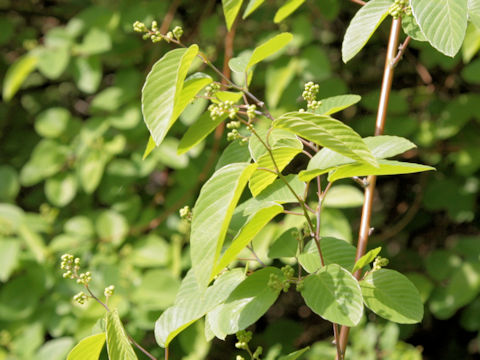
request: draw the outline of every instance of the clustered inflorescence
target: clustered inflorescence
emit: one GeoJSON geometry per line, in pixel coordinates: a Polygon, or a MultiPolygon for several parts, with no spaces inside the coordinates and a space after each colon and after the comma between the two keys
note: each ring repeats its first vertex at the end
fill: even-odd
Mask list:
{"type": "MultiPolygon", "coordinates": [[[[238,341],[235,345],[236,348],[244,350],[248,352],[250,356],[251,360],[260,360],[260,356],[262,355],[263,350],[264,349],[260,346],[259,345],[253,354],[249,347],[248,343],[251,341],[252,337],[252,332],[250,331],[240,330],[242,331],[237,332],[236,335],[238,341]]],[[[236,360],[245,360],[244,356],[238,355],[237,354],[236,360]]]]}
{"type": "Polygon", "coordinates": [[[269,280],[267,286],[274,290],[286,292],[288,291],[292,283],[295,282],[294,277],[295,271],[290,265],[286,265],[280,269],[285,277],[282,281],[277,274],[270,274],[269,280]]]}
{"type": "Polygon", "coordinates": [[[392,17],[396,19],[404,15],[410,16],[412,14],[410,5],[408,0],[395,0],[394,5],[393,3],[389,9],[389,12],[392,17]]]}
{"type": "Polygon", "coordinates": [[[305,88],[302,94],[302,96],[307,102],[307,109],[311,111],[312,111],[316,109],[321,105],[321,101],[316,100],[317,95],[319,90],[319,85],[312,82],[309,82],[305,84],[305,88]]]}
{"type": "Polygon", "coordinates": [[[169,42],[175,39],[176,41],[180,42],[181,37],[183,34],[183,30],[180,26],[176,26],[173,30],[168,32],[165,35],[161,34],[158,25],[157,21],[152,21],[151,30],[143,23],[139,21],[137,21],[133,24],[133,28],[135,32],[144,33],[143,38],[145,40],[150,39],[154,44],[163,40],[169,42]]]}
{"type": "MultiPolygon", "coordinates": [[[[65,254],[61,256],[61,261],[60,268],[64,270],[63,277],[69,279],[76,280],[77,283],[83,285],[88,291],[89,285],[92,279],[91,273],[88,271],[80,274],[80,258],[74,256],[70,254],[65,254]]],[[[81,305],[85,304],[87,300],[91,297],[82,291],[73,296],[73,300],[81,305]]],[[[107,286],[104,291],[104,294],[107,299],[113,295],[114,291],[114,285],[107,286]]]]}

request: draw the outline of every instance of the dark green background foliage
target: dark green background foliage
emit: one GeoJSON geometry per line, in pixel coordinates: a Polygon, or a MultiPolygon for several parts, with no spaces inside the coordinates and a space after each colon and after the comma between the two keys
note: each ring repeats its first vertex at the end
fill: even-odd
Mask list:
{"type": "MultiPolygon", "coordinates": [[[[113,283],[117,290],[110,303],[118,309],[129,333],[160,359],[164,351],[157,346],[152,333],[155,320],[173,302],[182,277],[190,266],[188,252],[188,224],[177,215],[181,205],[192,205],[201,185],[214,169],[219,152],[212,153],[213,135],[184,155],[177,155],[178,139],[205,109],[206,101],[200,100],[189,106],[164,141],[146,160],[141,160],[149,136],[141,117],[140,92],[148,69],[172,46],[143,41],[131,28],[136,19],[149,25],[154,18],[161,24],[170,1],[114,0],[41,1],[1,0],[0,5],[0,72],[3,79],[8,67],[28,51],[38,62],[13,98],[0,104],[0,359],[63,359],[76,342],[92,333],[105,310],[92,300],[84,306],[72,304],[71,298],[81,287],[60,277],[58,256],[68,251],[78,256],[93,274],[92,288],[101,295],[104,287],[113,283]]],[[[480,356],[480,228],[477,199],[480,188],[480,58],[474,54],[480,49],[480,31],[470,25],[461,54],[452,59],[440,54],[424,43],[412,42],[396,72],[385,134],[405,136],[420,146],[402,157],[436,167],[437,172],[380,178],[374,205],[372,247],[383,246],[382,256],[390,258],[392,267],[407,274],[418,288],[425,302],[425,318],[419,326],[388,324],[368,312],[362,324],[352,332],[352,359],[474,359],[480,356]]],[[[304,83],[311,80],[320,84],[319,98],[349,93],[362,95],[362,101],[339,116],[363,136],[372,135],[388,31],[386,23],[362,52],[345,66],[340,55],[342,37],[358,5],[345,0],[309,0],[279,25],[271,21],[282,1],[268,1],[236,29],[235,56],[283,30],[295,35],[285,52],[256,67],[251,91],[266,101],[275,116],[299,108],[304,83]]],[[[291,290],[254,326],[254,342],[264,347],[271,357],[313,344],[305,359],[332,358],[331,327],[304,306],[299,294],[291,290]]],[[[184,29],[183,43],[197,43],[220,68],[223,62],[223,42],[226,32],[220,1],[181,0],[170,28],[180,24],[184,29]]],[[[201,322],[189,328],[172,342],[171,359],[223,359],[235,357],[234,341],[206,343],[201,322]]],[[[323,222],[325,233],[355,240],[362,196],[350,187],[336,202],[327,203],[323,222]]],[[[281,263],[268,258],[268,247],[280,234],[279,226],[270,223],[253,241],[263,261],[281,263]]],[[[303,169],[307,160],[300,157],[293,165],[303,169]]],[[[197,63],[196,70],[209,71],[197,63]]],[[[228,145],[223,136],[220,147],[228,145]]],[[[28,58],[21,65],[28,68],[28,58]]]]}

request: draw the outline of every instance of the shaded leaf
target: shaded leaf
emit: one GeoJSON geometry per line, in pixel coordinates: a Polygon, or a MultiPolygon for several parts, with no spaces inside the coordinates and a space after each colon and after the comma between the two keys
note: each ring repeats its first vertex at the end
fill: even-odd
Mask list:
{"type": "MultiPolygon", "coordinates": [[[[323,237],[320,242],[320,246],[324,260],[325,265],[333,264],[337,264],[350,271],[353,269],[355,262],[355,258],[356,250],[354,246],[343,240],[330,237],[323,237]]],[[[314,241],[312,239],[305,247],[303,251],[299,256],[298,259],[303,268],[309,273],[313,273],[322,267],[317,247],[314,241]]]]}
{"type": "Polygon", "coordinates": [[[281,357],[277,360],[295,360],[297,359],[310,349],[310,347],[306,347],[302,349],[291,353],[287,355],[281,357]]]}
{"type": "Polygon", "coordinates": [[[299,236],[297,228],[290,228],[283,232],[279,237],[274,240],[274,242],[270,245],[268,253],[268,257],[273,259],[277,258],[286,257],[295,257],[297,253],[298,243],[297,237],[299,236]]]}
{"type": "Polygon", "coordinates": [[[318,273],[307,276],[304,280],[303,288],[301,293],[308,307],[318,315],[327,320],[341,325],[350,326],[354,326],[359,323],[363,314],[363,302],[362,295],[359,284],[352,274],[337,264],[331,264],[320,269],[318,273]]]}
{"type": "Polygon", "coordinates": [[[387,269],[381,269],[370,273],[360,282],[364,300],[367,307],[380,316],[388,320],[398,323],[418,323],[423,317],[423,307],[419,293],[415,286],[403,275],[393,270],[387,269]]]}
{"type": "Polygon", "coordinates": [[[363,268],[372,262],[377,256],[380,252],[382,248],[378,247],[369,251],[364,255],[356,262],[352,272],[354,272],[363,268]]]}
{"type": "Polygon", "coordinates": [[[209,112],[205,112],[193,125],[189,127],[186,133],[185,133],[180,141],[177,152],[179,154],[183,154],[206,138],[209,134],[215,130],[215,128],[227,118],[227,115],[225,114],[215,119],[212,119],[209,112]]]}
{"type": "Polygon", "coordinates": [[[328,192],[323,202],[324,206],[334,208],[346,208],[362,206],[364,200],[364,196],[363,192],[356,187],[348,185],[338,185],[332,187],[328,192]]]}
{"type": "Polygon", "coordinates": [[[226,335],[233,334],[248,327],[259,319],[273,304],[277,298],[280,291],[268,286],[271,275],[277,275],[280,281],[284,278],[282,273],[279,269],[271,267],[267,267],[253,273],[242,282],[238,286],[223,303],[207,314],[207,319],[214,334],[220,339],[224,339],[226,335]]]}

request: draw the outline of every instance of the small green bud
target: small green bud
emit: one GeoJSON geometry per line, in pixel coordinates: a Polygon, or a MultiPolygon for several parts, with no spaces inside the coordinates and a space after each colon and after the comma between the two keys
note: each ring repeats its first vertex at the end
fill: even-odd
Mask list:
{"type": "Polygon", "coordinates": [[[373,262],[373,267],[372,271],[375,271],[381,269],[381,268],[386,266],[389,264],[389,260],[387,258],[383,258],[379,256],[378,255],[375,259],[374,264],[373,262]]]}
{"type": "Polygon", "coordinates": [[[139,33],[148,32],[148,29],[145,24],[139,21],[135,21],[134,25],[133,23],[133,28],[135,32],[141,32],[139,33]]]}
{"type": "Polygon", "coordinates": [[[114,292],[115,288],[113,285],[111,285],[107,287],[104,290],[104,294],[106,298],[108,298],[112,296],[114,292]]]}
{"type": "Polygon", "coordinates": [[[296,291],[299,292],[303,291],[304,287],[304,283],[302,279],[301,281],[299,281],[296,285],[296,291]]]}
{"type": "Polygon", "coordinates": [[[157,21],[153,20],[155,21],[152,21],[151,28],[153,32],[155,32],[159,31],[158,25],[157,21]]]}
{"type": "Polygon", "coordinates": [[[176,26],[173,30],[172,32],[175,38],[179,41],[181,37],[183,34],[183,30],[180,26],[176,26]]]}
{"type": "Polygon", "coordinates": [[[253,352],[252,358],[255,360],[260,360],[260,356],[262,355],[263,349],[261,346],[258,346],[254,353],[253,352]]]}
{"type": "Polygon", "coordinates": [[[83,292],[80,292],[74,296],[73,299],[73,300],[81,305],[85,304],[86,300],[87,302],[89,297],[83,292]]]}
{"type": "Polygon", "coordinates": [[[191,210],[189,206],[185,206],[179,210],[180,217],[183,219],[190,221],[192,218],[192,214],[191,210]]]}

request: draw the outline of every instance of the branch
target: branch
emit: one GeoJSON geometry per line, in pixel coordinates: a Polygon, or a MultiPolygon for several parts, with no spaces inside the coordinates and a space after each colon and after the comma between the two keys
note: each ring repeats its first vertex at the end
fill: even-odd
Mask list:
{"type": "Polygon", "coordinates": [[[350,1],[359,5],[363,6],[367,3],[361,0],[350,0],[350,1]]]}
{"type": "Polygon", "coordinates": [[[395,58],[394,58],[392,62],[392,66],[396,66],[401,59],[406,50],[407,47],[411,40],[411,36],[407,36],[403,43],[399,46],[398,50],[399,50],[395,58]]]}

